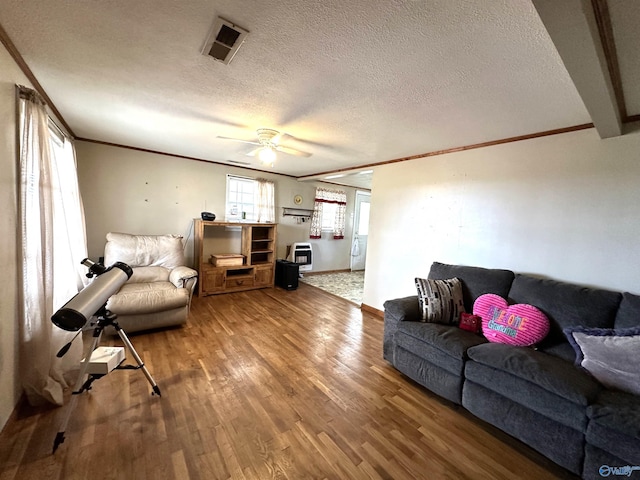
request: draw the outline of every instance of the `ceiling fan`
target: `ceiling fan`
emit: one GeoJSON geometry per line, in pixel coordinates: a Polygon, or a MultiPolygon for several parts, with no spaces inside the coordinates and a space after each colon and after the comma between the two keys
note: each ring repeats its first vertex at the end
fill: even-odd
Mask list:
{"type": "Polygon", "coordinates": [[[217,138],[255,145],[258,147],[247,153],[248,156],[258,156],[262,164],[268,166],[272,166],[276,157],[276,152],[280,152],[292,155],[305,157],[309,157],[313,154],[293,148],[280,145],[280,141],[295,137],[288,134],[280,132],[276,130],[267,128],[260,128],[256,130],[258,142],[250,141],[234,138],[219,136],[217,138]]]}

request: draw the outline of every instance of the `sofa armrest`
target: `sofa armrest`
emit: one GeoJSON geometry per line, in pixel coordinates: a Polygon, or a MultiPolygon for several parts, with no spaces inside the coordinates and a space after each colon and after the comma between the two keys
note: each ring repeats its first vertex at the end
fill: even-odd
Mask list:
{"type": "Polygon", "coordinates": [[[386,301],[384,304],[385,317],[389,315],[397,321],[421,321],[421,314],[417,295],[410,296],[386,301]]]}
{"type": "Polygon", "coordinates": [[[394,337],[400,321],[419,321],[421,317],[417,295],[407,297],[389,300],[384,303],[384,322],[383,345],[383,357],[393,364],[393,347],[395,343],[394,337]]]}
{"type": "Polygon", "coordinates": [[[191,268],[184,266],[178,266],[171,270],[169,277],[169,281],[177,287],[175,288],[186,288],[187,280],[197,278],[198,272],[191,268]]]}

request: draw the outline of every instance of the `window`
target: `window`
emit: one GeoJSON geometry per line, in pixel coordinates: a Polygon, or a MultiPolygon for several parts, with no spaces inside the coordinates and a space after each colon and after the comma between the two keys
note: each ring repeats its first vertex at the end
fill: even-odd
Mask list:
{"type": "Polygon", "coordinates": [[[357,234],[365,236],[369,235],[368,234],[369,223],[370,211],[370,202],[363,201],[360,203],[359,220],[357,234]]]}
{"type": "Polygon", "coordinates": [[[335,223],[338,204],[332,203],[324,203],[322,210],[322,231],[334,232],[335,227],[335,223]]]}
{"type": "Polygon", "coordinates": [[[53,197],[54,228],[52,229],[53,241],[53,249],[50,253],[54,266],[53,272],[54,276],[53,289],[54,308],[61,306],[73,296],[86,280],[85,267],[81,265],[79,260],[86,257],[86,253],[84,215],[77,177],[74,148],[72,144],[50,119],[49,124],[49,137],[50,151],[54,167],[52,174],[56,176],[53,197]],[[69,278],[79,279],[80,283],[69,282],[69,278]],[[59,287],[66,284],[64,289],[59,287]]]}
{"type": "Polygon", "coordinates": [[[273,223],[275,220],[275,206],[274,202],[275,192],[274,182],[263,179],[255,179],[231,175],[227,175],[227,190],[226,213],[226,220],[231,221],[243,221],[267,223],[273,223]]]}
{"type": "Polygon", "coordinates": [[[258,186],[258,182],[250,178],[231,175],[227,175],[226,219],[229,221],[242,221],[240,220],[252,221],[256,221],[256,198],[258,186]]]}
{"type": "Polygon", "coordinates": [[[310,232],[309,236],[313,239],[321,239],[321,231],[328,231],[333,232],[333,239],[343,239],[345,226],[346,198],[346,193],[343,191],[338,191],[321,188],[316,188],[316,195],[314,205],[314,211],[311,218],[310,232]]]}

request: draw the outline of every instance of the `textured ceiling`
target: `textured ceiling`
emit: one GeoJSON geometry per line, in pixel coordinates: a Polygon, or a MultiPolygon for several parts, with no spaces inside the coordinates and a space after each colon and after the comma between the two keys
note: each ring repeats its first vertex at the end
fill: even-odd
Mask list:
{"type": "MultiPolygon", "coordinates": [[[[322,1],[176,0],[56,0],[1,0],[0,23],[77,137],[219,162],[249,162],[249,167],[303,177],[446,149],[583,124],[592,120],[533,4],[527,0],[399,0],[382,2],[329,0],[322,1]],[[294,136],[285,145],[313,153],[309,159],[279,153],[274,167],[264,169],[255,158],[246,156],[252,146],[215,138],[221,136],[255,140],[255,130],[260,127],[274,128],[294,136]],[[251,32],[231,63],[227,66],[199,53],[216,14],[251,32]]],[[[611,18],[622,26],[615,39],[626,44],[619,52],[623,80],[637,86],[640,82],[636,44],[640,10],[634,0],[612,1],[611,18]]],[[[640,92],[637,88],[626,97],[629,115],[640,113],[640,92]]]]}

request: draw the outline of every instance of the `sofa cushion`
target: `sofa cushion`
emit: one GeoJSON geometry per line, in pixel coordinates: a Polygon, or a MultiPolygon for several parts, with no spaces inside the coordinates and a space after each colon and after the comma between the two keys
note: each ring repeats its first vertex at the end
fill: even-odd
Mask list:
{"type": "Polygon", "coordinates": [[[587,406],[597,395],[600,390],[600,385],[588,373],[561,359],[529,348],[517,347],[496,343],[488,343],[468,348],[467,355],[471,360],[507,373],[538,386],[543,389],[579,405],[587,406]]]}
{"type": "Polygon", "coordinates": [[[576,351],[576,363],[584,368],[605,386],[635,394],[640,396],[640,361],[638,357],[640,350],[640,327],[635,327],[624,329],[591,329],[579,327],[571,329],[566,329],[565,332],[576,351]]]}
{"type": "Polygon", "coordinates": [[[109,298],[106,308],[113,313],[119,315],[129,315],[158,312],[184,306],[188,304],[189,300],[189,290],[182,288],[176,288],[171,282],[155,282],[151,283],[125,283],[117,293],[109,298]]]}
{"type": "Polygon", "coordinates": [[[622,300],[616,315],[614,325],[615,328],[628,328],[640,326],[640,296],[626,292],[622,294],[622,300]]]}
{"type": "Polygon", "coordinates": [[[621,293],[584,287],[578,285],[546,279],[517,274],[509,292],[509,300],[513,303],[525,303],[534,305],[546,314],[550,322],[550,332],[541,344],[543,347],[567,341],[562,329],[576,326],[609,328],[613,327],[616,312],[622,297],[621,293]]]}
{"type": "MultiPolygon", "coordinates": [[[[540,452],[548,458],[574,473],[579,474],[583,464],[584,433],[555,421],[517,402],[512,401],[501,395],[466,379],[463,385],[462,404],[466,409],[474,415],[509,434],[540,452]]],[[[508,476],[504,478],[516,478],[515,475],[508,476]]]]}
{"type": "Polygon", "coordinates": [[[437,324],[427,324],[420,322],[400,322],[395,336],[396,344],[418,356],[450,372],[458,375],[462,374],[467,348],[486,342],[484,338],[473,333],[452,326],[437,324]]]}
{"type": "Polygon", "coordinates": [[[535,349],[537,350],[560,358],[571,363],[575,363],[575,351],[572,346],[568,343],[559,343],[561,344],[548,345],[543,348],[540,346],[536,346],[535,349]]]}
{"type": "Polygon", "coordinates": [[[184,264],[184,253],[182,241],[182,237],[177,235],[134,235],[122,233],[109,232],[106,236],[107,241],[104,253],[106,266],[116,261],[124,262],[131,267],[144,266],[163,266],[170,269],[184,264]]]}
{"type": "Polygon", "coordinates": [[[439,279],[458,278],[462,283],[463,296],[465,309],[467,312],[471,312],[473,308],[473,304],[476,298],[485,293],[493,293],[506,298],[514,278],[514,274],[511,270],[493,269],[489,269],[478,267],[452,265],[434,262],[431,267],[428,277],[430,279],[439,279]]]}
{"type": "Polygon", "coordinates": [[[584,406],[573,402],[536,384],[508,372],[470,360],[465,363],[464,377],[466,381],[471,381],[501,395],[506,398],[561,424],[585,433],[587,426],[587,419],[584,406]]]}
{"type": "Polygon", "coordinates": [[[395,368],[424,387],[436,394],[459,405],[461,402],[461,397],[463,378],[459,373],[453,373],[434,364],[427,360],[421,355],[417,355],[399,346],[395,346],[393,355],[395,368]]]}
{"type": "Polygon", "coordinates": [[[136,267],[132,268],[133,273],[128,282],[131,283],[135,283],[164,282],[169,281],[170,270],[164,267],[158,266],[145,266],[141,267],[136,267]]]}
{"type": "Polygon", "coordinates": [[[462,289],[460,280],[456,278],[437,280],[415,278],[415,283],[418,293],[418,299],[421,312],[421,320],[428,323],[457,324],[459,320],[460,313],[465,312],[463,302],[462,289]]]}
{"type": "Polygon", "coordinates": [[[589,421],[586,437],[588,443],[613,454],[635,465],[640,465],[640,397],[623,392],[603,391],[598,397],[595,403],[586,408],[589,421]]]}

